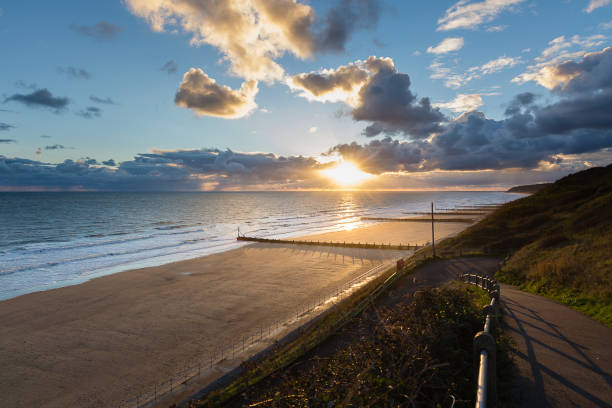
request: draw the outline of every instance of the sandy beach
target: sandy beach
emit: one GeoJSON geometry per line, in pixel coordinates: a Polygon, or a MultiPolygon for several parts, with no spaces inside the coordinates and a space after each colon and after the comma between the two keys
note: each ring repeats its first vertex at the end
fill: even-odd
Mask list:
{"type": "MultiPolygon", "coordinates": [[[[115,406],[125,399],[133,397],[144,388],[169,377],[197,358],[205,358],[214,350],[274,322],[290,319],[297,309],[317,296],[328,294],[352,278],[382,262],[390,262],[409,253],[399,251],[262,244],[252,244],[239,249],[176,263],[124,272],[91,280],[82,284],[26,295],[0,302],[0,324],[3,328],[0,340],[0,390],[4,405],[14,407],[96,407],[115,406]]],[[[354,230],[315,235],[307,238],[369,242],[422,243],[429,241],[431,232],[428,223],[390,223],[375,224],[354,230]]],[[[468,227],[466,223],[441,223],[436,226],[437,239],[468,227]]]]}

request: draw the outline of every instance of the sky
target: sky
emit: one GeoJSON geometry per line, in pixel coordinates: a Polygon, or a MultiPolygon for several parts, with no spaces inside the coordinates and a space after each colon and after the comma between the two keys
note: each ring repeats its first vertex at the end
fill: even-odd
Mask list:
{"type": "Polygon", "coordinates": [[[0,174],[0,191],[80,190],[283,190],[355,188],[381,190],[501,189],[515,185],[551,181],[585,168],[612,163],[612,0],[471,0],[426,2],[403,0],[122,0],[45,2],[25,0],[0,4],[0,174]]]}

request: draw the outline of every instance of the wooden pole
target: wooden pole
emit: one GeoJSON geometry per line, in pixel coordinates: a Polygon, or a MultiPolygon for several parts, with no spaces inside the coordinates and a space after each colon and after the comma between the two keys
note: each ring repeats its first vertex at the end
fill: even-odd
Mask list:
{"type": "Polygon", "coordinates": [[[431,202],[431,217],[432,235],[432,245],[433,255],[434,259],[436,255],[435,252],[435,246],[434,227],[434,204],[435,203],[431,202]]]}

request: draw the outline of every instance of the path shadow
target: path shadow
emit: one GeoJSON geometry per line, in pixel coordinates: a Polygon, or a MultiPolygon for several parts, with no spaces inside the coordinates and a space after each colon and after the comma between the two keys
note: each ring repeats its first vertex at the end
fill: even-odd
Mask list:
{"type": "Polygon", "coordinates": [[[522,402],[520,406],[534,407],[550,407],[553,400],[547,399],[543,377],[543,373],[590,401],[597,407],[609,408],[611,405],[573,382],[565,376],[549,367],[542,361],[538,360],[534,345],[552,351],[560,361],[575,364],[601,377],[610,387],[611,383],[610,375],[603,370],[588,356],[582,351],[589,348],[570,340],[559,330],[558,326],[546,320],[536,311],[507,298],[502,297],[501,303],[503,304],[507,317],[512,320],[506,321],[506,329],[521,337],[525,343],[526,353],[518,350],[513,351],[515,355],[529,364],[533,379],[533,383],[525,378],[520,379],[524,387],[528,387],[526,395],[526,400],[522,402]],[[577,356],[573,356],[550,345],[545,339],[553,338],[563,341],[575,352],[577,356]],[[536,329],[544,338],[538,339],[528,333],[536,329]]]}

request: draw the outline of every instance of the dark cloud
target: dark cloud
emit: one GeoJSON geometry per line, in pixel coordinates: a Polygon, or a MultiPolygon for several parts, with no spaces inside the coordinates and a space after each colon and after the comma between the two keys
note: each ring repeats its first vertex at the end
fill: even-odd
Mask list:
{"type": "Polygon", "coordinates": [[[0,131],[7,131],[11,129],[15,128],[15,126],[2,122],[0,122],[0,131]]]}
{"type": "MultiPolygon", "coordinates": [[[[57,165],[24,159],[0,156],[0,186],[11,188],[39,186],[51,189],[69,189],[81,188],[99,190],[162,191],[236,188],[261,185],[273,185],[283,187],[300,185],[305,180],[311,180],[316,174],[315,170],[326,168],[314,159],[300,156],[283,157],[268,153],[241,153],[228,150],[206,149],[164,152],[162,151],[137,155],[133,160],[122,162],[115,168],[97,166],[96,159],[86,158],[77,161],[67,160],[57,165]]],[[[113,167],[117,165],[112,159],[102,163],[113,167]]]]}
{"type": "Polygon", "coordinates": [[[217,84],[215,80],[207,76],[201,69],[191,68],[184,76],[175,97],[175,104],[179,106],[188,108],[195,112],[196,114],[228,118],[238,118],[247,115],[258,106],[254,102],[255,95],[258,93],[257,81],[247,81],[243,83],[240,89],[234,90],[228,87],[217,84]]]}
{"type": "Polygon", "coordinates": [[[90,95],[89,99],[94,103],[112,105],[116,103],[109,97],[105,98],[103,98],[93,95],[90,95]]]}
{"type": "Polygon", "coordinates": [[[103,21],[91,26],[71,24],[69,27],[72,30],[82,35],[99,40],[105,40],[113,38],[121,32],[123,28],[117,25],[103,21]]]}
{"type": "Polygon", "coordinates": [[[295,75],[289,79],[289,85],[292,89],[300,91],[300,95],[313,100],[324,101],[342,101],[352,107],[351,115],[354,120],[372,122],[364,131],[365,136],[376,136],[382,133],[391,134],[401,134],[413,138],[423,138],[442,130],[441,123],[447,120],[440,111],[432,106],[428,98],[418,98],[410,89],[411,82],[408,75],[397,71],[391,58],[383,58],[371,56],[366,60],[340,67],[335,70],[327,70],[316,73],[307,73],[295,75]]]}
{"type": "Polygon", "coordinates": [[[549,74],[553,77],[557,85],[552,90],[562,94],[574,93],[595,92],[602,89],[608,89],[612,88],[612,47],[607,47],[601,51],[587,54],[579,61],[569,61],[556,65],[549,74]]]}
{"type": "Polygon", "coordinates": [[[326,95],[338,90],[350,93],[359,88],[368,78],[369,74],[366,69],[355,64],[342,66],[333,71],[328,71],[321,73],[303,73],[291,77],[291,84],[294,88],[306,91],[313,96],[317,98],[324,98],[326,95]]]}
{"type": "Polygon", "coordinates": [[[70,101],[68,97],[54,97],[50,91],[46,88],[37,90],[29,94],[15,94],[5,99],[5,103],[11,101],[22,103],[29,107],[43,107],[52,109],[58,112],[66,108],[70,101]]]}
{"type": "Polygon", "coordinates": [[[345,46],[352,33],[359,29],[370,29],[376,26],[380,12],[380,3],[376,0],[341,0],[333,7],[328,12],[325,18],[325,24],[322,30],[315,35],[315,42],[317,51],[326,51],[341,52],[345,50],[345,46]]]}
{"type": "Polygon", "coordinates": [[[74,66],[69,66],[67,67],[58,67],[58,72],[65,74],[73,78],[80,79],[91,79],[92,77],[91,73],[88,71],[82,68],[72,67],[74,66]]]}
{"type": "Polygon", "coordinates": [[[379,174],[385,172],[412,171],[418,171],[418,167],[424,159],[424,144],[418,141],[414,142],[402,142],[388,138],[381,140],[373,140],[365,145],[361,145],[355,142],[348,144],[342,144],[332,147],[326,154],[340,154],[344,159],[358,163],[362,170],[372,174],[379,174]]]}
{"type": "Polygon", "coordinates": [[[45,150],[62,150],[67,148],[63,145],[59,144],[54,144],[56,145],[50,145],[45,147],[45,150]]]}
{"type": "Polygon", "coordinates": [[[16,143],[16,140],[12,139],[0,139],[0,143],[7,143],[5,144],[12,143],[16,143]]]}
{"type": "Polygon", "coordinates": [[[85,109],[78,112],[77,111],[77,115],[82,117],[86,119],[92,119],[96,117],[101,117],[102,111],[101,109],[97,107],[90,106],[85,109]]]}
{"type": "Polygon", "coordinates": [[[447,120],[437,108],[433,108],[428,98],[418,99],[410,90],[410,77],[406,74],[400,73],[393,69],[383,67],[371,79],[359,92],[359,104],[352,112],[353,119],[359,121],[369,121],[373,123],[365,129],[364,134],[368,136],[375,136],[381,133],[392,134],[400,133],[417,138],[428,137],[431,133],[441,131],[440,122],[447,120]]]}
{"type": "Polygon", "coordinates": [[[52,138],[52,136],[48,135],[42,135],[39,137],[44,138],[52,138]]]}
{"type": "Polygon", "coordinates": [[[102,161],[103,166],[104,165],[109,166],[114,166],[112,167],[116,166],[116,162],[112,159],[108,159],[110,160],[102,161]]]}
{"type": "Polygon", "coordinates": [[[40,147],[36,149],[35,154],[39,156],[42,154],[42,150],[40,147]]]}
{"type": "Polygon", "coordinates": [[[164,71],[168,73],[169,74],[173,74],[177,72],[178,66],[174,60],[171,60],[167,62],[159,69],[162,71],[164,71]]]}

